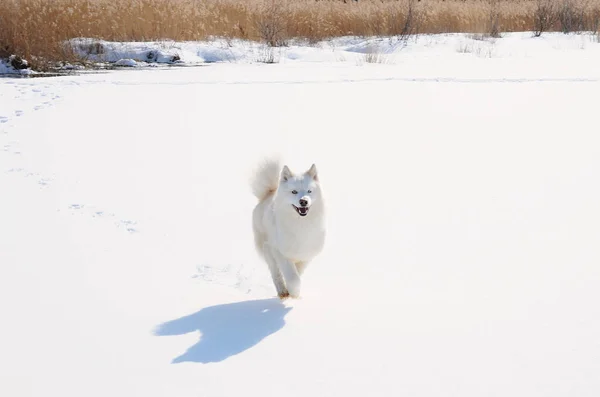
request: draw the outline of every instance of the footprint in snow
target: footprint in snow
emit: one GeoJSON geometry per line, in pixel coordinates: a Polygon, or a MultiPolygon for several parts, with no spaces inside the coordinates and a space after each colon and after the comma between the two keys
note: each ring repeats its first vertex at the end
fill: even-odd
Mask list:
{"type": "Polygon", "coordinates": [[[137,231],[133,226],[138,222],[127,220],[121,220],[119,226],[124,227],[127,232],[132,233],[136,233],[137,231]]]}
{"type": "MultiPolygon", "coordinates": [[[[69,209],[77,212],[80,214],[89,214],[93,218],[103,219],[110,220],[114,220],[117,216],[113,213],[108,213],[93,206],[87,206],[83,204],[74,203],[74,204],[69,205],[69,209]]],[[[119,220],[117,221],[113,221],[117,228],[124,229],[129,233],[137,233],[138,229],[134,226],[137,225],[137,221],[127,220],[119,220]]]]}
{"type": "Polygon", "coordinates": [[[11,142],[9,143],[4,145],[3,147],[3,151],[11,153],[16,155],[20,155],[21,153],[19,149],[14,148],[15,145],[19,145],[18,144],[17,142],[11,142]]]}
{"type": "MultiPolygon", "coordinates": [[[[42,176],[41,174],[27,171],[26,169],[18,167],[20,168],[10,168],[5,172],[18,174],[22,175],[26,178],[34,177],[32,178],[36,180],[38,185],[42,188],[48,188],[53,180],[52,178],[42,176]]],[[[8,144],[4,149],[6,151],[10,150],[10,147],[7,148],[8,144]]],[[[18,152],[12,152],[15,153],[20,153],[18,152]]]]}
{"type": "Polygon", "coordinates": [[[270,294],[271,292],[269,281],[265,272],[257,272],[255,268],[238,264],[228,264],[223,266],[207,265],[198,265],[196,268],[196,273],[191,277],[212,284],[235,289],[247,294],[251,293],[270,294]]]}

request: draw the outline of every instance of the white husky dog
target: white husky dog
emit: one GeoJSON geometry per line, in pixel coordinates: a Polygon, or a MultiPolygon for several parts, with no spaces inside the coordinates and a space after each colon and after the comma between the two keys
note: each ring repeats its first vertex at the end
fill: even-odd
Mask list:
{"type": "Polygon", "coordinates": [[[325,237],[325,210],[316,165],[312,165],[309,170],[301,174],[293,174],[287,166],[281,167],[279,161],[269,160],[264,163],[255,174],[251,184],[253,193],[260,200],[253,212],[253,230],[257,250],[267,262],[278,296],[283,299],[289,296],[296,298],[300,296],[301,282],[300,278],[308,263],[323,249],[325,237]]]}

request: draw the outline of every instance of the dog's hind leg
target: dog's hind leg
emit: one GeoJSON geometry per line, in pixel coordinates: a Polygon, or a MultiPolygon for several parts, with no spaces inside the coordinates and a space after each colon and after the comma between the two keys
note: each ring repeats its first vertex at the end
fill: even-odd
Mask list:
{"type": "Polygon", "coordinates": [[[303,262],[299,262],[295,263],[296,268],[299,275],[302,276],[302,275],[309,263],[309,261],[305,261],[303,262]]]}
{"type": "Polygon", "coordinates": [[[289,293],[285,285],[284,280],[278,265],[273,256],[270,249],[269,245],[265,243],[263,247],[263,253],[271,274],[273,282],[275,286],[278,296],[283,299],[289,296],[289,293]]]}

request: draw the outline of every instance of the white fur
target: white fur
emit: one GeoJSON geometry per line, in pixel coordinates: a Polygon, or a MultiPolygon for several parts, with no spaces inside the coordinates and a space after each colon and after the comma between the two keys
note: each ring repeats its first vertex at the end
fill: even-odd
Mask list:
{"type": "Polygon", "coordinates": [[[270,160],[263,163],[255,174],[251,184],[253,193],[260,200],[253,212],[253,228],[256,248],[267,263],[278,295],[282,298],[289,296],[300,297],[301,275],[310,261],[322,251],[325,238],[325,211],[321,188],[315,164],[309,170],[301,174],[293,174],[287,166],[282,167],[278,161],[270,160]],[[301,216],[302,207],[309,207],[306,216],[301,216]],[[301,209],[296,210],[294,206],[301,209]]]}

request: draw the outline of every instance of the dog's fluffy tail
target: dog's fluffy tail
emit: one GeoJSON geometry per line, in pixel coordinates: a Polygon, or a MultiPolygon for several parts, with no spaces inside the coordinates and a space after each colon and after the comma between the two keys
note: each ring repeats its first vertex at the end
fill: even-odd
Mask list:
{"type": "Polygon", "coordinates": [[[281,162],[277,159],[269,159],[262,162],[257,168],[251,180],[251,185],[252,193],[261,201],[276,191],[278,186],[281,169],[281,162]]]}

